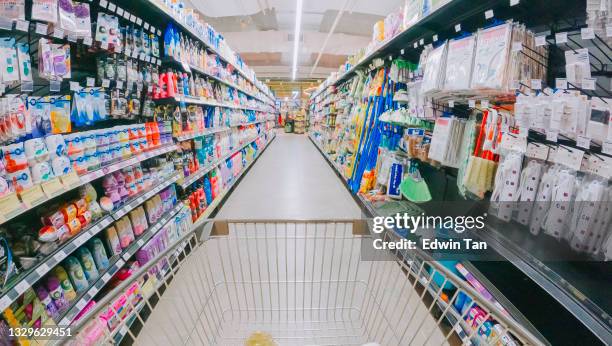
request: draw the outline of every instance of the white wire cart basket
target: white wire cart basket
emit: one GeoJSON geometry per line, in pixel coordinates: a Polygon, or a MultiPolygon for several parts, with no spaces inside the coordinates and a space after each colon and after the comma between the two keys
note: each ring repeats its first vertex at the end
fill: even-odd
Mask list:
{"type": "MultiPolygon", "coordinates": [[[[65,341],[68,345],[109,344],[163,345],[363,345],[369,343],[384,345],[539,345],[544,343],[449,270],[417,251],[377,252],[387,256],[379,260],[365,259],[361,256],[363,237],[369,237],[365,221],[215,221],[208,225],[210,231],[188,234],[144,266],[100,301],[95,308],[76,323],[76,337],[65,341]],[[469,304],[463,313],[455,308],[458,299],[467,299],[469,304]],[[253,335],[258,332],[268,343],[253,341],[253,335]],[[104,320],[99,317],[110,309],[114,318],[104,320]],[[480,316],[470,316],[476,305],[481,311],[480,316]],[[117,300],[124,302],[118,309],[117,300]]],[[[398,237],[393,231],[387,231],[384,237],[398,237]]]]}

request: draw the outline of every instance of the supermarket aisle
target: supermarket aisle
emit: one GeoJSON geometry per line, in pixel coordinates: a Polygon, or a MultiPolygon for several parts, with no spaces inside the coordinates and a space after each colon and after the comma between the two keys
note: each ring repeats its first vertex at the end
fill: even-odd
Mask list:
{"type": "Polygon", "coordinates": [[[362,215],[359,208],[325,160],[310,141],[306,135],[285,134],[279,131],[276,138],[224,203],[216,217],[220,219],[337,219],[358,218],[362,215]]]}

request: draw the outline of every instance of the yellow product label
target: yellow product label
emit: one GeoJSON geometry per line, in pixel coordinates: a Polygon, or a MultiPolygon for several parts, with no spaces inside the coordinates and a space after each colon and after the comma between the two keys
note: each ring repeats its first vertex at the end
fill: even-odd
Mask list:
{"type": "Polygon", "coordinates": [[[69,173],[60,177],[60,179],[65,189],[71,189],[79,185],[80,185],[80,179],[75,171],[73,171],[69,173]]]}
{"type": "Polygon", "coordinates": [[[5,220],[10,218],[17,213],[22,209],[22,205],[15,193],[10,194],[1,198],[0,199],[0,219],[5,220]]]}
{"type": "Polygon", "coordinates": [[[27,208],[31,208],[46,200],[47,198],[42,189],[40,185],[36,185],[30,188],[22,190],[19,195],[23,203],[27,208]]]}
{"type": "Polygon", "coordinates": [[[64,186],[60,180],[59,178],[54,178],[46,182],[41,183],[41,188],[42,186],[43,191],[48,198],[52,198],[56,196],[57,196],[64,191],[64,186]]]}

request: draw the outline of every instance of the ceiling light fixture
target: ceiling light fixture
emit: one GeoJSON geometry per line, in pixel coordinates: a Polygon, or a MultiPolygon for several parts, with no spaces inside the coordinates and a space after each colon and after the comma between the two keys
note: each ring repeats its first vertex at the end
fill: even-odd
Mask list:
{"type": "Polygon", "coordinates": [[[294,35],[293,59],[292,76],[292,80],[296,80],[297,70],[298,51],[299,47],[300,35],[301,28],[302,10],[303,0],[297,0],[296,13],[296,17],[294,35]]]}

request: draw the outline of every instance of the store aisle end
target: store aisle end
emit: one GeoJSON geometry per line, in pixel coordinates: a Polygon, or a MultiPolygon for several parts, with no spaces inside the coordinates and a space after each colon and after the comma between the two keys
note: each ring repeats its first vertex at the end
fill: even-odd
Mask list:
{"type": "Polygon", "coordinates": [[[234,190],[222,206],[215,218],[220,219],[353,219],[362,217],[360,209],[331,168],[306,136],[291,134],[285,134],[279,131],[276,138],[234,190]]]}

